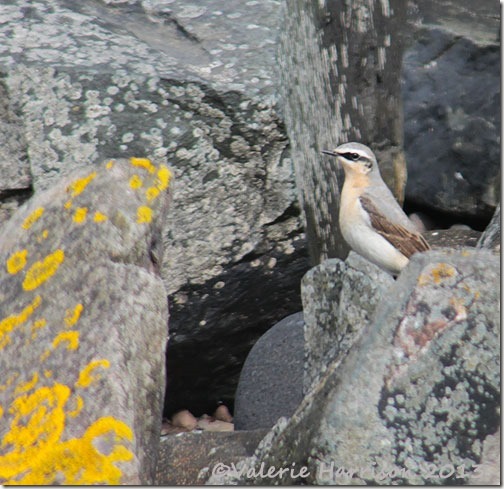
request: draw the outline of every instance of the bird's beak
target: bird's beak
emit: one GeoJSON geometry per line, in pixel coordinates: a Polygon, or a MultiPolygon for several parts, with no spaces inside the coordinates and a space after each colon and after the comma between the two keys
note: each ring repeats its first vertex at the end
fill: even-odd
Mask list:
{"type": "Polygon", "coordinates": [[[325,150],[320,151],[324,154],[326,154],[330,156],[337,157],[338,155],[339,154],[333,151],[327,150],[325,150]]]}

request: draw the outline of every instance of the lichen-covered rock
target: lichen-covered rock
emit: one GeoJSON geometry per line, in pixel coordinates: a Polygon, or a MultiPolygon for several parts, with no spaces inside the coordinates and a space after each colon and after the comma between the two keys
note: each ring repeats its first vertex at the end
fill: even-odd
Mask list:
{"type": "Polygon", "coordinates": [[[159,276],[161,231],[169,200],[170,169],[141,158],[111,160],[101,165],[93,165],[64,179],[47,191],[37,194],[19,209],[4,227],[0,247],[0,435],[0,482],[28,484],[91,484],[148,483],[153,480],[154,455],[159,438],[164,382],[164,356],[167,334],[167,310],[166,291],[159,276]]]}
{"type": "Polygon", "coordinates": [[[327,260],[320,265],[311,269],[303,278],[302,287],[303,308],[305,320],[305,354],[304,391],[305,395],[317,384],[331,362],[343,357],[349,350],[365,328],[367,327],[376,306],[385,295],[394,282],[393,277],[352,251],[345,262],[338,259],[327,260]]]}
{"type": "Polygon", "coordinates": [[[433,251],[415,255],[375,310],[374,318],[346,358],[332,363],[321,381],[305,399],[288,423],[278,424],[260,445],[255,455],[241,464],[242,475],[231,473],[229,481],[261,484],[265,478],[248,474],[258,474],[261,466],[289,469],[268,482],[285,484],[302,481],[309,484],[405,484],[430,485],[463,484],[482,476],[480,463],[492,463],[495,469],[495,453],[490,456],[484,442],[498,431],[500,420],[499,258],[488,250],[467,249],[450,251],[433,251]],[[299,476],[301,467],[307,469],[299,476]]]}
{"type": "MultiPolygon", "coordinates": [[[[281,0],[226,2],[216,0],[172,2],[163,0],[145,0],[74,2],[55,0],[2,0],[0,11],[0,80],[6,88],[0,94],[7,109],[18,118],[11,121],[12,130],[0,140],[7,143],[1,154],[10,154],[4,169],[0,158],[0,176],[12,174],[13,162],[27,156],[15,170],[28,173],[35,191],[48,188],[60,177],[95,160],[137,154],[148,155],[157,165],[169,162],[177,174],[176,204],[172,210],[164,237],[164,264],[161,274],[175,310],[170,325],[172,335],[169,348],[171,374],[169,412],[186,407],[198,411],[202,404],[218,400],[232,401],[240,369],[251,345],[271,324],[300,309],[299,279],[308,268],[296,195],[294,175],[284,125],[278,109],[278,94],[274,84],[277,26],[283,22],[280,11],[281,0]],[[267,280],[271,286],[261,319],[249,308],[248,294],[254,284],[267,280]],[[196,359],[191,369],[185,368],[187,356],[196,359]],[[230,318],[229,307],[236,311],[239,321],[230,318]],[[234,338],[222,347],[222,338],[234,338]],[[255,266],[254,259],[260,259],[265,265],[255,266]],[[213,287],[224,282],[225,288],[213,287]]],[[[15,181],[9,178],[5,188],[13,193],[15,181]]],[[[5,211],[6,217],[18,203],[14,200],[5,211]]]]}

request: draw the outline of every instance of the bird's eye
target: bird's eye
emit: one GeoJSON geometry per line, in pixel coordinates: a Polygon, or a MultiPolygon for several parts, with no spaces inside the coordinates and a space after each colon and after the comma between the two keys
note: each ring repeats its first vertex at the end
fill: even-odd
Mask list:
{"type": "Polygon", "coordinates": [[[357,153],[346,153],[345,156],[346,158],[351,160],[353,161],[357,161],[360,157],[361,156],[357,153]]]}

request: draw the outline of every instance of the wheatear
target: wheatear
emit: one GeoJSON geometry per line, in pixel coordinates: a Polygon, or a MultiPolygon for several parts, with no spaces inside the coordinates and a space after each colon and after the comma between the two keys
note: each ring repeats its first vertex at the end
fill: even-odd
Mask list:
{"type": "Polygon", "coordinates": [[[339,223],[342,234],[347,243],[354,251],[393,275],[397,275],[408,264],[410,256],[415,253],[430,249],[429,245],[403,211],[382,179],[375,155],[367,146],[354,142],[341,145],[332,151],[323,150],[323,153],[336,157],[345,171],[345,179],[341,194],[339,217],[339,223]]]}

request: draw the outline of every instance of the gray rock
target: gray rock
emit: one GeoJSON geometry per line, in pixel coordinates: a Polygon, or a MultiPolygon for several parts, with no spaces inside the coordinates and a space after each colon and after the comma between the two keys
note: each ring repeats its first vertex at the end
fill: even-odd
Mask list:
{"type": "Polygon", "coordinates": [[[403,73],[404,126],[405,136],[404,144],[408,165],[408,182],[406,188],[406,198],[412,203],[434,210],[438,210],[467,218],[476,218],[482,221],[490,219],[499,200],[500,188],[500,75],[499,4],[490,0],[479,2],[477,7],[470,1],[453,2],[433,0],[417,0],[419,23],[414,30],[414,41],[405,55],[403,73]]]}
{"type": "MultiPolygon", "coordinates": [[[[167,411],[186,407],[203,412],[204,403],[232,399],[247,350],[270,325],[301,308],[297,283],[308,267],[287,137],[278,110],[274,74],[277,27],[280,22],[280,0],[226,3],[218,0],[173,2],[141,0],[80,2],[64,0],[42,0],[34,7],[32,0],[4,0],[0,14],[0,71],[6,92],[5,104],[17,115],[22,132],[21,148],[28,156],[35,191],[51,187],[57,178],[98,158],[147,155],[156,163],[170,162],[177,177],[173,208],[165,236],[162,276],[173,306],[168,365],[171,374],[167,411]],[[263,319],[258,318],[256,305],[250,312],[246,286],[267,281],[271,300],[265,301],[263,319]],[[187,367],[187,356],[195,359],[193,368],[187,367]],[[232,289],[244,276],[248,278],[236,290],[232,289]],[[220,340],[230,338],[224,346],[220,340]]],[[[6,151],[17,156],[20,150],[12,137],[6,151]]]]}
{"type": "Polygon", "coordinates": [[[211,478],[212,474],[224,471],[226,467],[232,470],[232,464],[237,465],[243,459],[252,456],[262,438],[266,435],[267,430],[255,430],[257,431],[223,432],[191,432],[166,436],[160,442],[158,463],[155,484],[173,486],[182,485],[186,486],[203,485],[211,478]]]}
{"type": "Polygon", "coordinates": [[[273,326],[255,344],[248,355],[241,372],[235,398],[234,419],[235,429],[240,430],[268,429],[272,427],[281,416],[291,416],[302,400],[303,396],[304,336],[303,330],[304,324],[302,312],[289,316],[273,326]]]}
{"type": "Polygon", "coordinates": [[[305,352],[304,393],[306,394],[319,382],[321,377],[332,362],[345,356],[362,332],[368,325],[376,306],[387,293],[394,282],[393,277],[352,251],[345,262],[338,259],[327,260],[320,265],[311,269],[303,278],[302,285],[303,310],[305,319],[305,352]]]}
{"type": "Polygon", "coordinates": [[[501,217],[500,202],[490,222],[478,241],[477,246],[479,248],[491,249],[495,251],[500,252],[501,237],[501,217]]]}
{"type": "Polygon", "coordinates": [[[170,172],[167,167],[156,167],[148,160],[117,160],[75,172],[46,191],[38,193],[18,210],[4,227],[0,248],[0,369],[2,373],[0,393],[0,440],[0,482],[28,484],[147,484],[153,481],[162,410],[168,313],[165,287],[158,273],[162,251],[159,247],[163,222],[168,209],[170,172]]]}
{"type": "Polygon", "coordinates": [[[238,478],[240,483],[259,484],[264,480],[259,476],[247,478],[247,470],[259,470],[260,466],[297,467],[297,471],[288,470],[274,479],[275,484],[305,483],[310,484],[461,484],[466,483],[486,456],[482,440],[497,432],[500,422],[499,258],[489,251],[466,249],[447,252],[433,251],[416,255],[377,307],[372,322],[345,359],[331,364],[322,380],[306,398],[288,422],[279,423],[260,444],[254,456],[241,463],[245,476],[238,478]],[[300,478],[301,467],[306,469],[300,478]]]}
{"type": "Polygon", "coordinates": [[[449,229],[439,229],[430,231],[426,231],[423,235],[433,250],[434,249],[447,248],[456,249],[460,249],[464,247],[476,247],[478,242],[481,238],[482,232],[470,229],[463,229],[451,228],[449,229]]]}
{"type": "Polygon", "coordinates": [[[406,167],[402,146],[403,134],[400,92],[400,74],[407,4],[400,0],[392,0],[381,8],[381,4],[359,0],[350,3],[339,0],[328,2],[316,2],[305,0],[284,1],[278,49],[279,89],[282,94],[286,125],[291,144],[300,202],[305,213],[307,238],[312,263],[315,265],[328,258],[345,258],[349,250],[341,236],[338,222],[339,190],[342,180],[334,161],[321,155],[321,150],[335,147],[340,143],[355,140],[371,146],[376,153],[384,179],[399,200],[403,199],[406,175],[406,167]]]}

